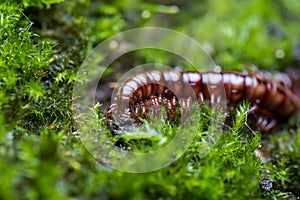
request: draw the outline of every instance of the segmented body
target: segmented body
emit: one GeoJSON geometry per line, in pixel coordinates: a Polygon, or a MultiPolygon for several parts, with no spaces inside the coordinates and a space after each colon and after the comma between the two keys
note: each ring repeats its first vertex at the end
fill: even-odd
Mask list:
{"type": "Polygon", "coordinates": [[[195,101],[202,103],[207,100],[211,105],[216,104],[220,104],[225,94],[229,111],[233,109],[240,103],[245,100],[251,103],[251,108],[249,112],[255,115],[257,120],[256,126],[263,131],[268,131],[276,126],[285,122],[293,115],[300,111],[300,98],[293,90],[293,86],[292,81],[285,77],[285,80],[276,81],[262,77],[256,74],[251,75],[234,72],[217,73],[213,72],[200,73],[196,72],[156,71],[149,71],[143,73],[137,74],[128,79],[119,89],[117,96],[113,101],[107,112],[108,120],[108,126],[112,132],[120,129],[122,123],[115,121],[114,114],[120,116],[121,121],[125,121],[132,118],[137,122],[139,113],[144,119],[151,106],[158,106],[158,113],[162,105],[167,105],[171,121],[175,115],[177,104],[186,109],[195,101]]]}

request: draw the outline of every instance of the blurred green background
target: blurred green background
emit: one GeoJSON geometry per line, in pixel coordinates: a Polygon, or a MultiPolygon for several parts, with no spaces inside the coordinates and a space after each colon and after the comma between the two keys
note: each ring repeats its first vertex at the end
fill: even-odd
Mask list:
{"type": "MultiPolygon", "coordinates": [[[[246,116],[236,111],[235,121],[237,124],[232,131],[225,132],[209,155],[200,159],[198,155],[200,146],[196,141],[180,159],[168,167],[151,173],[133,174],[118,171],[103,167],[85,150],[76,131],[72,114],[72,90],[74,82],[80,80],[76,73],[84,59],[95,46],[107,38],[121,31],[146,26],[154,26],[168,28],[187,34],[203,45],[214,61],[226,71],[242,71],[247,65],[270,71],[282,71],[288,68],[299,68],[300,56],[300,32],[299,25],[300,1],[292,0],[254,0],[250,2],[234,0],[175,1],[107,0],[103,1],[81,0],[19,0],[0,2],[0,194],[0,199],[247,199],[295,199],[300,196],[300,153],[299,117],[294,119],[294,123],[267,135],[263,135],[263,143],[259,132],[252,137],[245,135],[242,128],[246,116]],[[269,162],[263,163],[253,153],[258,146],[262,148],[269,162]]],[[[191,69],[173,56],[160,51],[145,50],[125,55],[112,64],[105,74],[115,78],[133,66],[151,62],[166,64],[173,67],[183,64],[182,69],[191,69]]],[[[105,109],[100,107],[99,115],[100,121],[105,120],[105,109]]]]}

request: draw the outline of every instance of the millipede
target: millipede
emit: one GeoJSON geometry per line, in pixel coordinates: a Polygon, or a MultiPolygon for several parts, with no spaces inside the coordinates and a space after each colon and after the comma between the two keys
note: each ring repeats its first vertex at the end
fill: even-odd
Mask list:
{"type": "Polygon", "coordinates": [[[132,76],[118,88],[116,98],[112,102],[107,111],[107,120],[108,128],[114,133],[122,128],[122,124],[126,124],[127,119],[135,122],[139,122],[139,117],[146,118],[151,106],[155,107],[154,111],[159,113],[163,104],[167,107],[170,121],[174,120],[176,111],[178,104],[184,110],[188,110],[191,104],[195,102],[202,104],[207,100],[211,104],[219,104],[222,99],[222,91],[225,92],[228,112],[230,112],[243,101],[248,101],[250,104],[249,114],[256,116],[256,128],[263,132],[267,132],[288,121],[290,117],[294,115],[300,111],[300,102],[299,73],[291,70],[287,73],[278,73],[274,79],[265,76],[261,73],[248,74],[241,72],[206,72],[202,73],[196,72],[179,72],[171,70],[165,71],[152,70],[134,75],[132,76]],[[118,123],[115,119],[115,116],[119,116],[118,123]],[[193,94],[191,96],[191,89],[193,94]]]}

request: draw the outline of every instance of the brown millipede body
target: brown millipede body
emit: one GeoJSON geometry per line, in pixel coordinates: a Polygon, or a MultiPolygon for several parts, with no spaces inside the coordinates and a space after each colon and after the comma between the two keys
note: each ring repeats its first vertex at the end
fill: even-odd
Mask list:
{"type": "Polygon", "coordinates": [[[111,105],[108,109],[107,115],[108,121],[108,126],[113,133],[122,127],[121,123],[114,120],[114,114],[121,115],[121,121],[132,119],[137,122],[139,114],[145,119],[150,106],[158,106],[154,111],[160,112],[161,105],[166,105],[169,111],[171,121],[175,116],[177,102],[185,110],[189,108],[192,102],[197,101],[202,104],[206,100],[213,104],[219,104],[221,100],[222,87],[226,94],[227,105],[230,110],[234,109],[238,104],[245,100],[249,102],[251,106],[249,113],[256,115],[257,117],[256,127],[264,132],[268,131],[281,124],[286,122],[289,118],[300,110],[300,103],[299,88],[295,88],[295,82],[299,83],[299,77],[294,76],[289,78],[285,73],[278,76],[278,80],[274,80],[255,74],[247,74],[236,72],[222,72],[224,73],[208,72],[203,73],[195,72],[159,71],[155,70],[137,74],[129,78],[126,82],[122,84],[118,90],[117,97],[113,100],[111,105]],[[188,88],[189,86],[197,99],[190,97],[191,91],[188,88]],[[179,98],[177,94],[180,94],[179,98]]]}

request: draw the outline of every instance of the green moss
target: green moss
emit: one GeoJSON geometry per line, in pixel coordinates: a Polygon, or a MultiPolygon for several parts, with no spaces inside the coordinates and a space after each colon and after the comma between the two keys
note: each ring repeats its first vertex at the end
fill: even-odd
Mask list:
{"type": "Polygon", "coordinates": [[[30,31],[32,25],[30,21],[22,16],[21,10],[14,5],[4,4],[7,6],[2,6],[1,17],[3,20],[1,26],[1,47],[0,68],[1,78],[0,82],[1,88],[1,96],[2,96],[0,105],[5,119],[7,128],[9,129],[16,126],[29,112],[33,105],[37,104],[40,99],[44,97],[44,83],[41,81],[48,65],[52,50],[51,43],[44,41],[35,42],[33,39],[39,37],[30,31]]]}
{"type": "MultiPolygon", "coordinates": [[[[143,26],[163,26],[184,32],[203,44],[216,62],[226,70],[241,70],[245,64],[252,64],[271,71],[299,65],[299,55],[294,54],[299,42],[298,14],[299,4],[295,1],[252,1],[248,3],[234,0],[218,1],[187,2],[181,1],[172,6],[168,1],[147,3],[137,0],[130,3],[124,0],[118,1],[93,1],[89,0],[71,1],[52,0],[30,1],[24,0],[17,3],[6,2],[0,4],[0,172],[0,199],[197,199],[259,199],[294,198],[299,195],[299,165],[300,135],[298,126],[288,125],[281,130],[262,136],[256,132],[249,136],[246,124],[248,104],[243,104],[233,115],[233,127],[220,131],[220,136],[209,154],[202,158],[200,153],[207,144],[205,138],[211,120],[207,117],[211,112],[197,116],[198,125],[188,128],[197,134],[190,147],[177,161],[162,169],[150,173],[132,174],[110,169],[99,164],[84,147],[80,140],[80,130],[76,129],[72,113],[72,91],[74,81],[80,80],[76,73],[82,62],[95,45],[112,35],[120,31],[143,26]],[[270,161],[264,164],[253,153],[257,147],[262,147],[263,155],[270,161]],[[272,181],[273,186],[268,189],[260,184],[264,178],[272,181]],[[276,57],[276,50],[282,50],[285,54],[283,58],[276,57]]],[[[143,62],[159,62],[174,66],[183,64],[183,70],[192,68],[187,63],[174,59],[174,55],[152,50],[146,50],[136,54],[132,53],[112,64],[105,75],[110,76],[114,73],[143,62]]],[[[147,139],[122,135],[136,152],[154,151],[166,145],[173,137],[178,128],[158,118],[154,125],[163,132],[160,136],[147,139]]],[[[100,129],[109,134],[105,126],[105,110],[100,106],[100,112],[96,112],[100,129]]],[[[295,117],[295,124],[299,124],[299,118],[295,117]]]]}

